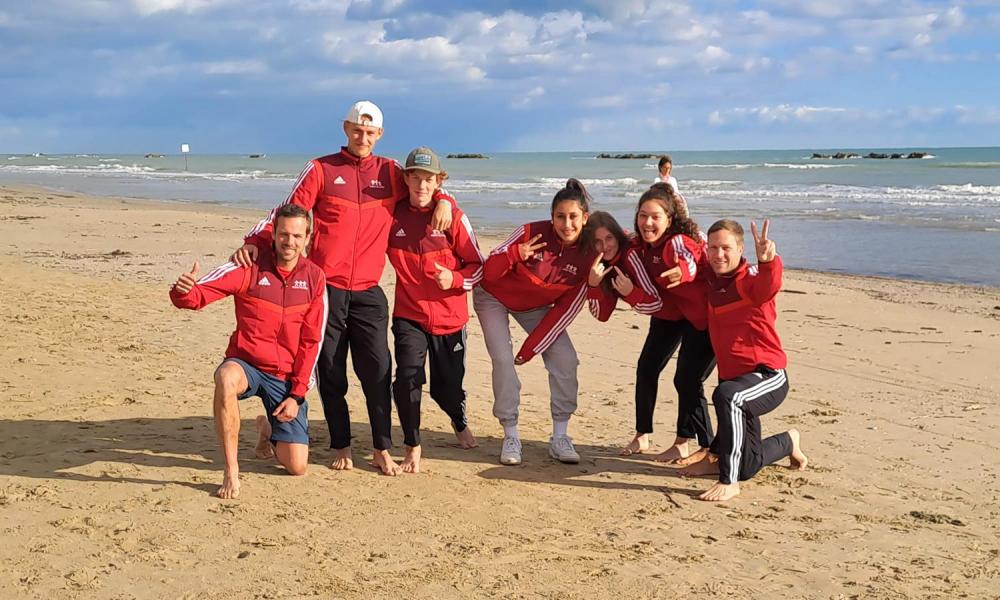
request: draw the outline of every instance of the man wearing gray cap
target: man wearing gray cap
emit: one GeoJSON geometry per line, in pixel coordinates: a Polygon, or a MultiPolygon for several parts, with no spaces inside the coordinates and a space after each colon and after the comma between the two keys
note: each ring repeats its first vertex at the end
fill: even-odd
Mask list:
{"type": "MultiPolygon", "coordinates": [[[[347,402],[347,353],[350,348],[354,369],[365,395],[375,449],[372,464],[385,475],[397,475],[401,468],[390,458],[391,434],[390,356],[387,335],[389,314],[386,296],[378,284],[384,268],[390,226],[396,202],[407,201],[408,193],[400,166],[394,160],[373,154],[374,146],[383,134],[383,114],[372,101],[359,101],[351,107],[342,125],[348,143],[337,153],[312,160],[306,165],[283,204],[293,203],[313,212],[314,232],[308,257],[322,268],[326,276],[329,311],[317,369],[320,394],[335,456],[330,467],[337,470],[352,469],[350,418],[347,402]]],[[[240,266],[251,263],[259,248],[270,247],[275,210],[246,235],[244,244],[231,258],[240,266]]],[[[452,198],[436,206],[432,227],[446,231],[451,225],[452,198]]]]}

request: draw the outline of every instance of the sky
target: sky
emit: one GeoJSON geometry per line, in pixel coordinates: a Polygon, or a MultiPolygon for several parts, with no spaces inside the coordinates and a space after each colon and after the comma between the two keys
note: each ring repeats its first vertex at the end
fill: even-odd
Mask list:
{"type": "Polygon", "coordinates": [[[937,2],[917,0],[665,0],[492,2],[400,0],[0,0],[0,152],[176,153],[183,141],[200,153],[326,153],[343,143],[341,124],[351,103],[368,98],[384,109],[386,131],[379,150],[398,152],[423,143],[444,151],[699,150],[724,149],[1000,146],[1000,0],[937,2]]]}

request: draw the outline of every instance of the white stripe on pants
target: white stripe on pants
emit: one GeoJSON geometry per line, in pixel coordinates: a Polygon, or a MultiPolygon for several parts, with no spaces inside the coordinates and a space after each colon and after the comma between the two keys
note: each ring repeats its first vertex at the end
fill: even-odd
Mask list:
{"type": "MultiPolygon", "coordinates": [[[[521,384],[516,372],[510,330],[509,317],[513,316],[525,331],[530,333],[546,315],[550,307],[521,312],[510,311],[500,301],[480,287],[476,287],[473,292],[473,305],[481,325],[486,344],[492,363],[492,383],[494,395],[493,415],[504,425],[515,425],[518,421],[521,384]]],[[[568,333],[564,331],[549,348],[541,354],[549,378],[551,415],[554,421],[567,421],[576,410],[578,390],[577,369],[579,361],[568,333]]]]}

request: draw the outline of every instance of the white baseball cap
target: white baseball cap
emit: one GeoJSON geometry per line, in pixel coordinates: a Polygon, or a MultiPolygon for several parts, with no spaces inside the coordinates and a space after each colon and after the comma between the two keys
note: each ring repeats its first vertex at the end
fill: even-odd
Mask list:
{"type": "Polygon", "coordinates": [[[366,126],[375,127],[381,129],[383,126],[383,116],[381,110],[372,101],[364,100],[355,103],[348,112],[345,120],[348,122],[366,126]]]}

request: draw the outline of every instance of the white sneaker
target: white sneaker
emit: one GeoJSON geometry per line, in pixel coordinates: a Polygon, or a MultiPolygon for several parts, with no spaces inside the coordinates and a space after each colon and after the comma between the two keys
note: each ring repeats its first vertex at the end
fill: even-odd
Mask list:
{"type": "Polygon", "coordinates": [[[516,437],[505,437],[502,443],[502,447],[500,455],[500,463],[504,465],[520,465],[522,461],[521,451],[522,453],[522,447],[520,439],[516,437]]]}
{"type": "Polygon", "coordinates": [[[576,464],[580,462],[580,457],[573,445],[570,437],[566,436],[558,436],[550,439],[550,444],[549,453],[551,457],[561,462],[569,464],[576,464]]]}

